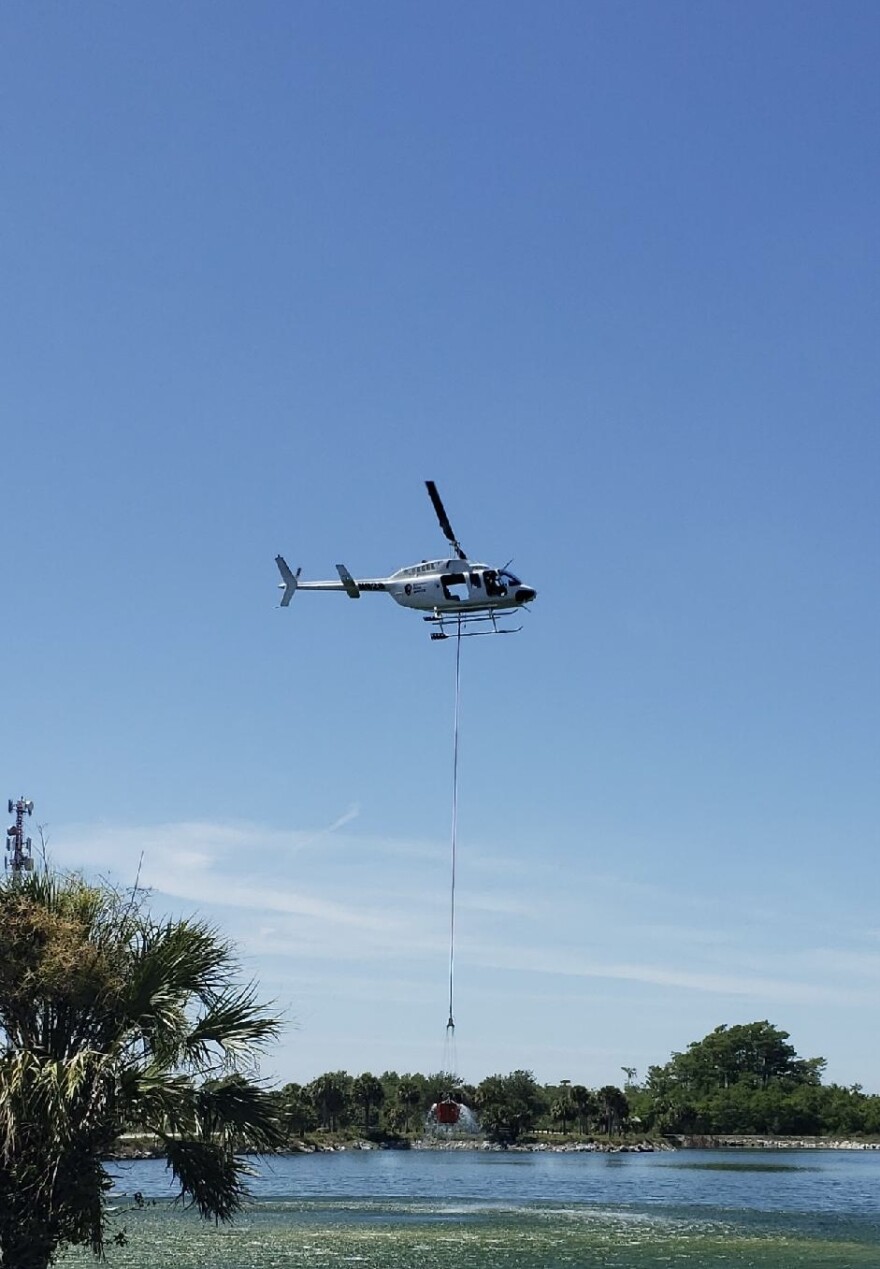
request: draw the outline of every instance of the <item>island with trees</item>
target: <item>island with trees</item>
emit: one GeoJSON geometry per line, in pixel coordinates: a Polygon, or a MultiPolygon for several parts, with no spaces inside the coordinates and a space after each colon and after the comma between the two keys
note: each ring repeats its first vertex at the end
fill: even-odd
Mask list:
{"type": "Polygon", "coordinates": [[[867,1094],[857,1085],[850,1087],[821,1083],[824,1058],[800,1059],[786,1032],[765,1020],[716,1028],[662,1065],[652,1065],[641,1083],[634,1068],[625,1068],[622,1086],[588,1087],[586,1083],[539,1084],[528,1070],[488,1076],[475,1086],[445,1072],[428,1075],[387,1071],[380,1076],[365,1072],[354,1078],[344,1071],[329,1072],[306,1084],[288,1083],[278,1092],[286,1139],[316,1143],[349,1133],[367,1140],[401,1143],[424,1136],[431,1106],[448,1095],[474,1110],[483,1138],[509,1146],[537,1136],[541,1140],[688,1141],[695,1138],[708,1145],[713,1138],[880,1138],[880,1096],[867,1094]]]}

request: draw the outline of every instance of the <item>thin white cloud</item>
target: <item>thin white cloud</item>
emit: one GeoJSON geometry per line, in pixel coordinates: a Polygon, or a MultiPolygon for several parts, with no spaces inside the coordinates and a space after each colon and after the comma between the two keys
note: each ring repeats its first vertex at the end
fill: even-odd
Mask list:
{"type": "Polygon", "coordinates": [[[336,832],[347,824],[352,822],[358,818],[360,814],[360,808],[358,804],[353,804],[345,813],[340,816],[325,830],[326,834],[330,834],[336,832]]]}
{"type": "Polygon", "coordinates": [[[808,949],[794,954],[788,958],[797,969],[812,974],[818,973],[844,979],[863,979],[880,985],[880,953],[823,946],[808,949]]]}
{"type": "MultiPolygon", "coordinates": [[[[286,913],[338,925],[386,930],[396,924],[389,912],[374,912],[280,884],[273,886],[248,882],[247,864],[257,850],[266,850],[267,831],[224,825],[184,823],[139,829],[103,826],[83,831],[68,830],[55,854],[56,861],[68,866],[111,870],[125,884],[133,881],[139,867],[142,886],[172,898],[199,904],[212,904],[265,913],[286,913]]],[[[297,834],[269,833],[268,838],[298,838],[297,834]]]]}
{"type": "MultiPolygon", "coordinates": [[[[149,826],[77,826],[53,834],[53,856],[63,865],[111,873],[124,884],[132,882],[140,865],[140,884],[179,904],[224,909],[223,921],[249,957],[288,957],[340,967],[367,961],[438,964],[447,952],[448,895],[439,847],[405,839],[357,837],[341,831],[360,814],[354,804],[318,833],[241,823],[184,822],[149,826]],[[333,835],[332,855],[302,852],[333,835]],[[404,859],[404,869],[388,864],[404,859]]],[[[688,992],[774,1003],[876,1006],[880,956],[844,948],[756,949],[752,935],[747,945],[735,924],[709,923],[641,925],[632,915],[633,883],[608,876],[565,875],[565,886],[552,868],[527,889],[521,875],[499,867],[506,889],[459,889],[459,950],[472,969],[636,983],[688,992]],[[600,954],[612,937],[619,946],[622,930],[634,956],[615,962],[600,954]],[[522,941],[510,943],[513,921],[522,941]],[[585,915],[584,893],[589,895],[589,920],[585,915]]],[[[670,907],[676,898],[672,891],[664,897],[670,907]]]]}
{"type": "Polygon", "coordinates": [[[459,910],[479,913],[494,914],[520,918],[533,918],[536,914],[536,904],[496,893],[478,892],[464,892],[457,896],[457,906],[459,910]]]}
{"type": "Polygon", "coordinates": [[[697,971],[656,964],[589,962],[564,951],[497,947],[480,948],[470,947],[469,955],[479,958],[483,965],[501,969],[563,976],[631,981],[727,996],[747,997],[756,1000],[793,1003],[878,1004],[877,993],[843,989],[838,986],[752,975],[697,971]]]}

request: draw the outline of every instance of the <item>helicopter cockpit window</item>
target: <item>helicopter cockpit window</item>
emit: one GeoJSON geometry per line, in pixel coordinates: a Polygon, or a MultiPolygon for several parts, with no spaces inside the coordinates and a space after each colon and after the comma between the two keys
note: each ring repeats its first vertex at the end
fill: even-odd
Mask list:
{"type": "Polygon", "coordinates": [[[480,589],[482,584],[479,572],[474,572],[470,574],[470,579],[471,585],[475,588],[480,589]]]}
{"type": "Polygon", "coordinates": [[[502,584],[508,586],[518,586],[522,585],[520,579],[510,572],[506,570],[501,570],[498,575],[502,584]]]}

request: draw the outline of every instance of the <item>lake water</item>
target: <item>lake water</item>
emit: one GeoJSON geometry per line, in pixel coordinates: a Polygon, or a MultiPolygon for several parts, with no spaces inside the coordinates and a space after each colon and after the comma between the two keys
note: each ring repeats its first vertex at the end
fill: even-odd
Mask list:
{"type": "MultiPolygon", "coordinates": [[[[123,1269],[264,1269],[299,1266],[308,1269],[511,1269],[754,1269],[880,1269],[880,1152],[788,1151],[688,1151],[651,1154],[572,1154],[450,1151],[362,1152],[293,1156],[261,1161],[252,1188],[256,1199],[231,1227],[215,1228],[170,1203],[167,1174],[156,1160],[115,1165],[114,1226],[127,1229],[128,1246],[108,1249],[108,1265],[123,1269]],[[135,1190],[151,1201],[142,1212],[128,1206],[135,1190]]],[[[67,1254],[60,1263],[70,1268],[91,1262],[85,1252],[67,1254]]]]}

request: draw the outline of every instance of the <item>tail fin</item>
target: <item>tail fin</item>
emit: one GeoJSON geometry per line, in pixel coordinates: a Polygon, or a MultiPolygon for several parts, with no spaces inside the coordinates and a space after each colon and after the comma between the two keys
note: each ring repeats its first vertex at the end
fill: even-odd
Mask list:
{"type": "Polygon", "coordinates": [[[357,583],[345,566],[337,563],[336,567],[340,577],[343,587],[350,598],[355,599],[360,598],[360,590],[357,583]]]}
{"type": "Polygon", "coordinates": [[[281,555],[276,555],[275,561],[283,580],[278,587],[284,591],[280,604],[281,607],[287,607],[290,603],[297,588],[297,581],[302,569],[297,569],[296,574],[293,573],[284,559],[281,555]]]}

